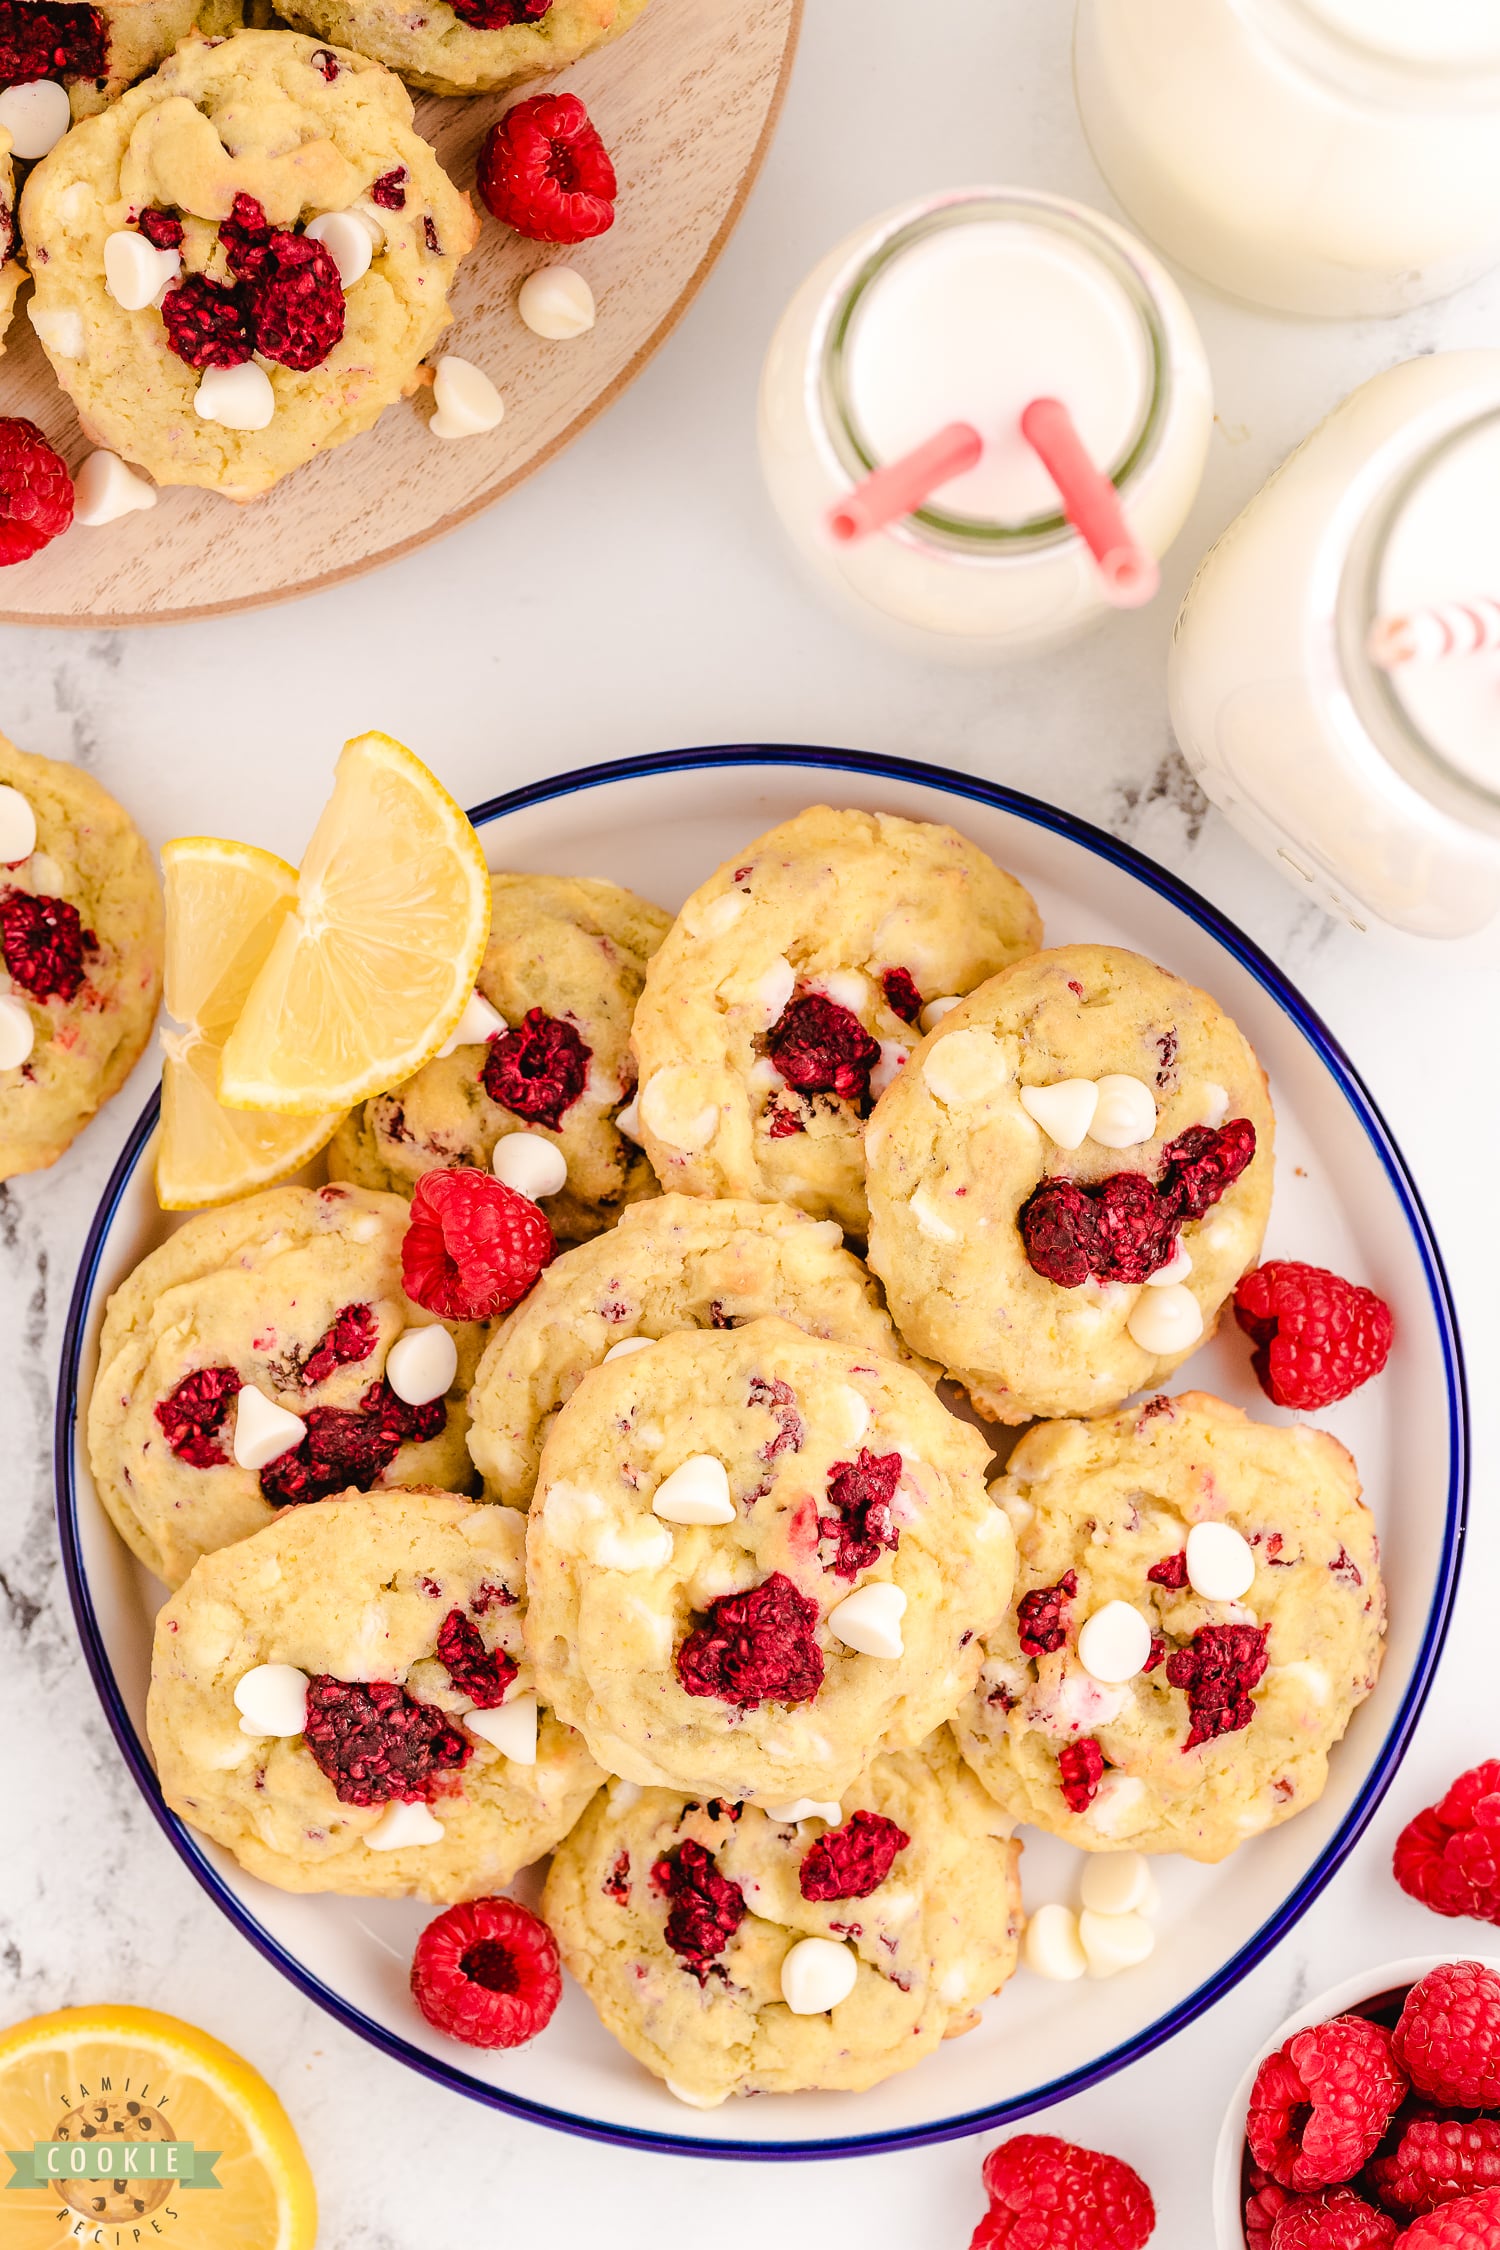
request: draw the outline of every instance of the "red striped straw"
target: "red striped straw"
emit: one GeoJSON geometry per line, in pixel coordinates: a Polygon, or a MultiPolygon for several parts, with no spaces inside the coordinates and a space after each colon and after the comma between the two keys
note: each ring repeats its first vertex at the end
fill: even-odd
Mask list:
{"type": "Polygon", "coordinates": [[[1038,398],[1023,410],[1020,429],[1057,486],[1066,518],[1081,535],[1096,560],[1107,598],[1115,607],[1132,608],[1145,604],[1157,593],[1161,579],[1157,562],[1138,542],[1127,524],[1114,483],[1098,468],[1083,445],[1067,407],[1056,398],[1038,398]]]}
{"type": "Polygon", "coordinates": [[[1367,646],[1372,663],[1383,670],[1393,670],[1408,663],[1423,664],[1500,649],[1500,599],[1480,596],[1469,602],[1440,605],[1378,620],[1371,628],[1367,646]]]}
{"type": "Polygon", "coordinates": [[[939,430],[935,436],[900,459],[870,474],[830,511],[827,521],[833,537],[843,544],[861,539],[922,508],[935,491],[950,480],[976,466],[984,448],[979,432],[970,425],[957,421],[939,430]]]}

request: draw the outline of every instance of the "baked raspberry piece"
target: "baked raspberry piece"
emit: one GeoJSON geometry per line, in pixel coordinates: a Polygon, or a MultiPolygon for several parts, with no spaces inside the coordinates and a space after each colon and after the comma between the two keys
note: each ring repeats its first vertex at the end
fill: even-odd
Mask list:
{"type": "Polygon", "coordinates": [[[481,147],[476,183],[481,198],[494,217],[528,238],[570,244],[601,234],[613,224],[617,181],[612,161],[581,100],[574,94],[535,96],[515,104],[489,131],[481,147]]]}
{"type": "Polygon", "coordinates": [[[1398,2222],[1348,2188],[1337,2188],[1329,2193],[1289,2199],[1274,2217],[1269,2239],[1270,2250],[1390,2250],[1399,2232],[1398,2222]]]}
{"type": "Polygon", "coordinates": [[[1124,1172],[1107,1177],[1094,1191],[1096,1226],[1093,1272],[1098,1281],[1140,1285],[1170,1261],[1175,1251],[1179,1221],[1149,1180],[1141,1173],[1124,1172]]]}
{"type": "Polygon", "coordinates": [[[758,1457],[767,1462],[773,1461],[784,1451],[799,1451],[805,1439],[805,1425],[796,1403],[796,1394],[791,1384],[780,1378],[767,1378],[758,1374],[751,1377],[748,1387],[748,1405],[759,1407],[771,1414],[776,1424],[774,1435],[759,1448],[758,1457]]]}
{"type": "Polygon", "coordinates": [[[910,1844],[910,1836],[890,1818],[858,1809],[839,1827],[830,1829],[807,1850],[799,1869],[799,1885],[803,1898],[813,1903],[866,1898],[886,1880],[897,1856],[910,1844]]]}
{"type": "Polygon", "coordinates": [[[35,423],[22,417],[0,416],[0,568],[27,560],[71,527],[74,510],[73,484],[65,463],[35,423]]]}
{"type": "Polygon", "coordinates": [[[827,1488],[827,1499],[833,1512],[819,1517],[819,1536],[836,1543],[836,1553],[829,1567],[833,1574],[850,1580],[875,1563],[882,1551],[896,1551],[900,1535],[891,1508],[903,1468],[900,1452],[878,1457],[862,1447],[855,1461],[834,1464],[827,1488]]]}
{"type": "Polygon", "coordinates": [[[102,12],[93,6],[66,4],[66,0],[0,0],[0,89],[44,79],[102,79],[107,75],[108,31],[102,12]]]}
{"type": "Polygon", "coordinates": [[[498,1708],[519,1671],[515,1662],[504,1650],[487,1648],[479,1631],[463,1611],[455,1608],[446,1615],[437,1637],[436,1656],[446,1668],[456,1690],[467,1695],[478,1709],[498,1708]]]}
{"type": "Polygon", "coordinates": [[[550,11],[554,0],[450,0],[454,13],[472,28],[485,31],[509,28],[517,25],[541,21],[550,11]]]}
{"type": "Polygon", "coordinates": [[[1384,2205],[1405,2219],[1416,2217],[1460,2196],[1500,2186],[1500,2122],[1493,2119],[1417,2118],[1407,2125],[1394,2152],[1371,2161],[1369,2179],[1384,2205]]]}
{"type": "Polygon", "coordinates": [[[1099,1251],[1098,1210],[1092,1197],[1074,1181],[1059,1176],[1044,1178],[1020,1208],[1018,1222],[1029,1265],[1042,1277],[1063,1288],[1078,1288],[1092,1276],[1099,1251]]]}
{"type": "Polygon", "coordinates": [[[1500,2250],[1500,2189],[1491,2189],[1444,2204],[1415,2222],[1399,2238],[1400,2250],[1500,2250]]]}
{"type": "Polygon", "coordinates": [[[440,2030],[474,2047],[511,2048],[523,2045],[547,2026],[561,1997],[561,1976],[557,1948],[547,1925],[514,1900],[488,1896],[450,1907],[425,1928],[415,1948],[410,1980],[413,1997],[427,2020],[440,2030]]]}
{"type": "Polygon", "coordinates": [[[488,1044],[479,1078],[490,1099],[514,1114],[557,1131],[566,1113],[585,1091],[592,1052],[574,1026],[535,1007],[527,1012],[521,1025],[494,1038],[488,1044]]]}
{"type": "Polygon", "coordinates": [[[1066,1643],[1067,1629],[1063,1613],[1066,1605],[1077,1593],[1077,1574],[1070,1569],[1055,1585],[1033,1589],[1022,1598],[1017,1608],[1019,1645],[1023,1654],[1033,1656],[1053,1653],[1066,1643]]]}
{"type": "Polygon", "coordinates": [[[411,1300],[447,1320],[487,1320],[511,1309],[524,1296],[556,1253],[552,1230],[536,1204],[493,1177],[468,1167],[427,1172],[418,1179],[402,1249],[403,1288],[411,1300]]]}
{"type": "Polygon", "coordinates": [[[95,934],[83,926],[79,912],[69,901],[11,889],[0,896],[0,953],[13,982],[39,1004],[54,999],[70,1002],[86,980],[85,955],[97,948],[95,934]]]}
{"type": "Polygon", "coordinates": [[[1197,1220],[1216,1204],[1253,1159],[1256,1147],[1255,1128],[1250,1120],[1239,1117],[1218,1128],[1192,1126],[1164,1149],[1157,1190],[1167,1210],[1175,1217],[1197,1220]]]}
{"type": "Polygon", "coordinates": [[[194,369],[231,368],[248,362],[254,354],[255,341],[248,298],[242,285],[218,285],[202,274],[189,274],[168,292],[161,309],[170,348],[183,362],[194,369]]]}
{"type": "Polygon", "coordinates": [[[378,207],[398,211],[405,208],[407,198],[406,186],[408,175],[405,166],[400,166],[375,181],[369,190],[370,200],[378,207]]]}
{"type": "Polygon", "coordinates": [[[1349,2182],[1376,2149],[1407,2090],[1407,2080],[1392,2052],[1392,2036],[1384,2027],[1358,2016],[1342,2016],[1298,2033],[1259,2066],[1247,2115],[1247,2137],[1254,2160],[1278,2183],[1302,2193],[1349,2182]]]}
{"type": "Polygon", "coordinates": [[[893,1013],[907,1023],[916,1023],[923,1005],[921,995],[909,970],[897,965],[882,971],[879,980],[886,1003],[893,1013]]]}
{"type": "Polygon", "coordinates": [[[1166,1558],[1149,1569],[1146,1574],[1148,1581],[1171,1591],[1181,1590],[1188,1585],[1187,1558],[1185,1549],[1174,1555],[1166,1558]]]}
{"type": "Polygon", "coordinates": [[[234,195],[229,217],[220,223],[219,238],[231,274],[235,280],[246,281],[257,278],[267,262],[273,231],[259,202],[242,191],[234,195]]]}
{"type": "Polygon", "coordinates": [[[770,1138],[786,1138],[807,1130],[802,1117],[794,1110],[773,1099],[767,1106],[765,1114],[767,1132],[770,1138]]]}
{"type": "Polygon", "coordinates": [[[244,281],[256,352],[299,373],[319,367],[343,338],[346,318],[345,294],[337,266],[325,245],[306,236],[277,229],[258,256],[255,277],[244,281]]]}
{"type": "Polygon", "coordinates": [[[1438,1914],[1500,1922],[1500,1761],[1486,1761],[1458,1778],[1437,1806],[1422,1811],[1403,1830],[1396,1843],[1392,1867],[1399,1886],[1438,1914]]]}
{"type": "Polygon", "coordinates": [[[1204,1742],[1249,1727],[1255,1715],[1250,1693],[1266,1672],[1269,1626],[1216,1625],[1199,1628],[1186,1648],[1179,1648],[1167,1659],[1166,1676],[1170,1685],[1187,1693],[1191,1727],[1183,1749],[1188,1752],[1204,1742]]]}
{"type": "Polygon", "coordinates": [[[819,1616],[818,1605],[800,1591],[783,1572],[776,1572],[756,1587],[712,1601],[677,1653],[676,1668],[679,1681],[688,1695],[716,1698],[748,1710],[767,1702],[791,1704],[814,1700],[824,1680],[824,1654],[814,1635],[819,1616]]]}
{"type": "Polygon", "coordinates": [[[604,1881],[602,1887],[606,1894],[617,1903],[623,1904],[628,1901],[631,1891],[631,1864],[628,1850],[621,1850],[616,1856],[604,1881]]]}
{"type": "Polygon", "coordinates": [[[1477,1962],[1463,1961],[1440,1965],[1421,1979],[1408,1994],[1392,2039],[1394,2056],[1419,2092],[1440,2104],[1456,2108],[1489,2108],[1500,2104],[1500,1975],[1477,1962]]]}
{"type": "Polygon", "coordinates": [[[340,1366],[359,1363],[372,1354],[379,1339],[378,1323],[370,1304],[351,1304],[340,1309],[320,1340],[295,1368],[295,1378],[303,1387],[310,1388],[326,1380],[340,1366]]]}
{"type": "Polygon", "coordinates": [[[1064,1746],[1058,1753],[1059,1785],[1068,1808],[1076,1814],[1085,1811],[1096,1795],[1105,1770],[1105,1761],[1098,1742],[1090,1737],[1064,1746]]]}
{"type": "Polygon", "coordinates": [[[1050,2135],[1021,2134],[993,2149],[983,2163],[983,2178],[992,2210],[974,2237],[974,2250],[1143,2250],[1155,2227],[1155,2209],[1149,2189],[1132,2167],[1110,2155],[1082,2148],[1050,2135]]]}
{"type": "Polygon", "coordinates": [[[669,1901],[664,1940],[702,1986],[711,1974],[725,1974],[715,1964],[745,1917],[748,1908],[739,1887],[720,1873],[713,1855],[696,1840],[686,1839],[654,1863],[651,1874],[652,1888],[669,1901]]]}
{"type": "Polygon", "coordinates": [[[327,1498],[354,1487],[367,1489],[377,1483],[404,1443],[425,1441],[440,1434],[446,1423],[446,1402],[441,1398],[416,1407],[400,1400],[383,1377],[366,1389],[356,1409],[313,1407],[305,1414],[306,1432],[301,1442],[260,1470],[260,1486],[263,1496],[277,1505],[302,1505],[327,1498]]]}
{"type": "Polygon", "coordinates": [[[1238,1325],[1257,1345],[1251,1361],[1263,1391],[1279,1406],[1314,1411],[1347,1397],[1384,1368],[1391,1348],[1394,1327],[1389,1307],[1373,1290],[1348,1282],[1331,1271],[1296,1261],[1276,1260],[1255,1269],[1238,1283],[1233,1304],[1238,1325]]]}
{"type": "Polygon", "coordinates": [[[243,1381],[235,1369],[224,1366],[194,1371],[182,1379],[167,1396],[156,1404],[153,1412],[174,1456],[199,1469],[228,1465],[229,1457],[219,1437],[243,1381]]]}
{"type": "Polygon", "coordinates": [[[342,1802],[363,1808],[398,1801],[432,1801],[449,1776],[468,1764],[474,1745],[443,1712],[412,1697],[403,1686],[390,1682],[347,1682],[330,1675],[315,1675],[309,1682],[304,1738],[309,1751],[342,1802]]]}
{"type": "Polygon", "coordinates": [[[820,993],[808,993],[792,999],[766,1037],[766,1051],[782,1079],[800,1093],[828,1093],[863,1107],[869,1102],[869,1075],[881,1056],[879,1046],[852,1011],[820,993]]]}
{"type": "Polygon", "coordinates": [[[146,208],[140,212],[137,221],[138,230],[152,246],[160,250],[180,249],[184,239],[183,222],[179,217],[162,209],[146,208]]]}

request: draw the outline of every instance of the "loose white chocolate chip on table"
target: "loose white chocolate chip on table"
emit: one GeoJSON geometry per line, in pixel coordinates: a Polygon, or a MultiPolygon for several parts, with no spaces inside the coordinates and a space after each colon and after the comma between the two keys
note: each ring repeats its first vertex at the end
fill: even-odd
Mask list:
{"type": "Polygon", "coordinates": [[[388,1805],[378,1821],[362,1838],[368,1848],[379,1851],[394,1850],[437,1843],[443,1839],[444,1828],[424,1803],[395,1801],[388,1805]]]}
{"type": "Polygon", "coordinates": [[[82,314],[71,308],[39,308],[34,298],[28,302],[27,310],[33,329],[46,349],[58,358],[77,359],[84,355],[86,338],[82,314]]]}
{"type": "Polygon", "coordinates": [[[1098,1106],[1098,1091],[1093,1081],[1075,1077],[1045,1086],[1021,1088],[1019,1096],[1022,1107],[1060,1149],[1076,1150],[1088,1135],[1098,1106]]]}
{"type": "Polygon", "coordinates": [[[454,440],[489,432],[498,427],[504,416],[504,402],[491,380],[477,366],[455,355],[443,355],[436,363],[433,386],[436,410],[429,424],[432,434],[442,439],[454,440]]]}
{"type": "Polygon", "coordinates": [[[282,1662],[256,1666],[241,1676],[232,1693],[235,1706],[241,1715],[241,1731],[247,1735],[286,1738],[305,1732],[308,1678],[299,1668],[282,1662]]]}
{"type": "Polygon", "coordinates": [[[477,988],[471,995],[458,1022],[450,1036],[437,1051],[437,1059],[445,1059],[462,1046],[484,1044],[509,1028],[506,1021],[477,988]]]}
{"type": "Polygon", "coordinates": [[[670,1065],[655,1072],[640,1090],[638,1101],[640,1115],[647,1129],[669,1145],[690,1153],[704,1149],[713,1138],[718,1124],[718,1108],[697,1098],[697,1074],[688,1066],[670,1065]]]}
{"type": "Polygon", "coordinates": [[[368,228],[358,216],[346,211],[324,213],[310,222],[305,229],[306,238],[322,243],[336,267],[342,287],[346,292],[365,276],[371,267],[375,247],[368,228]]]}
{"type": "Polygon", "coordinates": [[[1154,1356],[1163,1357],[1185,1352],[1202,1337],[1204,1324],[1201,1310],[1193,1294],[1180,1283],[1144,1292],[1136,1301],[1126,1320],[1127,1332],[1140,1348],[1154,1356]]]}
{"type": "Polygon", "coordinates": [[[1010,1081],[1013,1070],[1003,1048],[990,1032],[980,1027],[968,1027],[948,1035],[932,1046],[922,1066],[925,1083],[936,1098],[951,1108],[982,1103],[1010,1081]]]}
{"type": "Polygon", "coordinates": [[[111,452],[102,450],[92,453],[82,464],[74,480],[75,504],[74,523],[89,528],[104,527],[134,512],[150,510],[157,505],[157,490],[111,452]]]}
{"type": "Polygon", "coordinates": [[[567,1184],[567,1162],[561,1150],[541,1134],[527,1131],[504,1135],[495,1145],[492,1155],[492,1171],[499,1181],[534,1202],[557,1193],[567,1184]]]}
{"type": "Polygon", "coordinates": [[[8,87],[0,95],[0,125],[10,136],[13,156],[27,162],[35,161],[47,156],[70,129],[71,107],[66,87],[52,80],[42,79],[8,87]]]}
{"type": "Polygon", "coordinates": [[[144,236],[133,230],[118,230],[105,239],[103,256],[106,291],[122,309],[134,312],[151,306],[164,288],[175,280],[183,267],[180,249],[157,249],[144,236]]]}
{"type": "Polygon", "coordinates": [[[1256,1568],[1255,1555],[1248,1542],[1233,1526],[1222,1522],[1201,1522],[1191,1527],[1186,1540],[1186,1565],[1189,1585],[1203,1598],[1216,1601],[1238,1601],[1253,1584],[1256,1568]]]}
{"type": "Polygon", "coordinates": [[[1108,1074],[1096,1081],[1097,1105],[1089,1131],[1094,1142],[1113,1150],[1137,1146],[1153,1137],[1157,1123],[1157,1108],[1151,1089],[1140,1079],[1124,1074],[1108,1074]]]}
{"type": "Polygon", "coordinates": [[[1086,1908],[1079,1917],[1079,1938],[1089,1975],[1096,1979],[1104,1979],[1143,1963],[1155,1950],[1156,1936],[1150,1925],[1139,1914],[1101,1915],[1086,1908]]]}
{"type": "Polygon", "coordinates": [[[208,367],[203,371],[193,404],[199,418],[239,432],[256,432],[268,427],[275,415],[275,393],[269,377],[253,360],[233,367],[208,367]]]}
{"type": "Polygon", "coordinates": [[[306,1434],[306,1422],[276,1403],[254,1385],[242,1385],[236,1397],[233,1453],[236,1463],[243,1469],[258,1472],[299,1444],[306,1434]]]}
{"type": "Polygon", "coordinates": [[[1173,1256],[1166,1265],[1147,1278],[1145,1286],[1155,1288],[1168,1287],[1186,1280],[1193,1270],[1193,1260],[1180,1241],[1175,1244],[1173,1256]]]}
{"type": "Polygon", "coordinates": [[[28,1060],[34,1048],[35,1030],[27,1005],[12,994],[2,994],[0,998],[0,1071],[18,1068],[28,1060]]]}
{"type": "Polygon", "coordinates": [[[630,1101],[622,1106],[616,1114],[615,1123],[618,1132],[637,1145],[641,1145],[642,1131],[638,1101],[633,1096],[630,1101]]]}
{"type": "Polygon", "coordinates": [[[961,1004],[961,995],[942,995],[934,998],[922,1007],[919,1018],[920,1029],[925,1033],[930,1032],[950,1012],[961,1004]]]}
{"type": "Polygon", "coordinates": [[[793,2014],[805,2016],[827,2013],[849,1996],[857,1982],[857,1961],[848,1946],[827,1938],[811,1937],[794,1944],[783,1959],[780,1977],[782,1997],[793,2014]]]}
{"type": "Polygon", "coordinates": [[[463,1714],[463,1724],[468,1730],[500,1751],[514,1763],[529,1766],[536,1765],[538,1741],[538,1702],[535,1693],[527,1691],[511,1695],[498,1707],[484,1710],[474,1709],[463,1714]]]}
{"type": "Polygon", "coordinates": [[[891,1583],[879,1582],[856,1589],[833,1609],[826,1621],[836,1637],[855,1652],[892,1661],[904,1653],[901,1623],[908,1603],[904,1591],[891,1583]]]}
{"type": "Polygon", "coordinates": [[[1152,1911],[1159,1903],[1159,1894],[1148,1860],[1138,1852],[1094,1853],[1087,1856],[1081,1879],[1082,1905],[1096,1916],[1119,1916],[1152,1911]]]}
{"type": "Polygon", "coordinates": [[[1103,1684],[1120,1684],[1140,1675],[1150,1658],[1151,1630],[1146,1618],[1132,1605],[1122,1600],[1111,1600],[1092,1614],[1084,1623],[1078,1635],[1078,1656],[1087,1672],[1103,1684]]]}
{"type": "Polygon", "coordinates": [[[586,278],[575,269],[563,264],[537,269],[522,282],[516,302],[522,320],[532,332],[547,340],[573,340],[590,330],[596,322],[596,307],[593,292],[586,278]]]}
{"type": "Polygon", "coordinates": [[[21,791],[8,784],[0,786],[0,865],[14,865],[29,858],[37,846],[37,825],[33,807],[21,791]]]}
{"type": "Polygon", "coordinates": [[[871,1096],[877,1099],[895,1080],[907,1063],[910,1050],[900,1041],[889,1040],[879,1042],[879,1058],[871,1070],[869,1085],[871,1096]]]}
{"type": "Polygon", "coordinates": [[[831,1826],[838,1826],[842,1817],[840,1804],[833,1801],[821,1801],[803,1797],[785,1803],[763,1807],[767,1817],[780,1823],[791,1824],[815,1817],[831,1826]]]}
{"type": "Polygon", "coordinates": [[[627,1356],[642,1349],[650,1347],[657,1339],[645,1336],[636,1336],[623,1339],[611,1346],[604,1355],[604,1362],[608,1363],[627,1356]]]}
{"type": "Polygon", "coordinates": [[[390,1347],[385,1364],[385,1377],[400,1400],[416,1407],[445,1396],[455,1380],[458,1366],[457,1346],[448,1329],[437,1322],[405,1329],[390,1347]]]}
{"type": "Polygon", "coordinates": [[[1023,1948],[1026,1965],[1035,1973],[1052,1981],[1075,1981],[1087,1974],[1088,1964],[1080,1941],[1077,1918],[1069,1907],[1059,1902],[1049,1902],[1036,1910],[1027,1920],[1023,1948]]]}
{"type": "Polygon", "coordinates": [[[724,1464],[712,1455],[695,1455],[682,1462],[658,1487],[652,1502],[653,1513],[665,1521],[688,1525],[723,1525],[733,1521],[736,1513],[724,1464]]]}

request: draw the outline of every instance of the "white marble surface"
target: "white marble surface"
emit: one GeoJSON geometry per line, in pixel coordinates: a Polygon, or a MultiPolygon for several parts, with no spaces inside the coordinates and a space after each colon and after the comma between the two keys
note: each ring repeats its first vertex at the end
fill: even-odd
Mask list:
{"type": "MultiPolygon", "coordinates": [[[[409,740],[464,801],[574,763],[691,742],[753,738],[845,743],[940,760],[1035,791],[1105,824],[1183,874],[1240,921],[1299,980],[1365,1071],[1410,1156],[1448,1254],[1478,1378],[1476,1519],[1455,1630],[1427,1716],[1385,1811],[1324,1899],[1251,1981],[1188,2034],[1046,2123],[1135,2160],[1157,2193],[1162,2246],[1207,2244],[1209,2162],[1222,2110],[1248,2051],[1301,1994],[1395,1955],[1484,1943],[1481,1929],[1437,1923],[1397,1893],[1386,1870],[1396,1827],[1462,1766],[1495,1751],[1492,1598],[1500,1541],[1489,1517],[1498,1198],[1488,1125],[1500,1087],[1493,1039],[1496,941],[1438,950],[1333,928],[1206,812],[1170,745],[1161,682],[1172,609],[1199,555],[1293,442],[1362,376],[1411,353],[1495,339],[1500,279],[1390,325],[1312,327],[1260,318],[1193,292],[1219,380],[1219,425],[1205,491],[1167,567],[1164,599],[1062,658],[996,675],[948,673],[888,654],[809,603],[792,577],[756,480],[751,415],[757,366],[776,313],[814,256],[865,214],[940,185],[1007,179],[1106,201],[1072,110],[1066,0],[952,0],[936,13],[893,0],[810,0],[804,44],[779,138],[739,232],[689,316],[637,386],[560,461],[443,546],[298,608],[125,637],[0,631],[0,726],[28,747],[87,764],[132,807],[153,839],[200,830],[245,836],[296,857],[343,736],[376,724],[409,740]]],[[[53,1375],[72,1270],[99,1188],[147,1089],[144,1074],[54,1173],[0,1190],[4,1332],[0,1400],[9,1470],[0,1556],[0,1785],[9,1813],[0,1873],[0,2002],[5,2016],[106,1996],[179,2009],[231,2041],[274,2078],[300,2125],[320,2184],[329,2250],[400,2250],[517,2240],[648,2250],[708,2234],[719,2244],[851,2239],[867,2250],[964,2242],[980,2213],[977,2143],[781,2172],[610,2152],[487,2115],[414,2080],[315,2012],[221,1922],[154,1827],[118,1763],[74,1642],[52,1527],[49,1446],[53,1375]]]]}

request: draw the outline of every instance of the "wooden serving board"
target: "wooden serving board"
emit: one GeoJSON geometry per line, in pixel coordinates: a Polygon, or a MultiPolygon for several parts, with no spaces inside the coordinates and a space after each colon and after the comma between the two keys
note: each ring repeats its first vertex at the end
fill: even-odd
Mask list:
{"type": "MultiPolygon", "coordinates": [[[[733,229],[770,141],[794,55],[801,0],[654,0],[632,32],[544,84],[578,91],[614,157],[620,185],[615,225],[603,236],[568,250],[527,242],[485,217],[479,245],[460,269],[442,346],[481,365],[503,391],[507,415],[495,433],[450,443],[429,435],[430,391],[391,406],[373,430],[290,475],[269,495],[245,507],[190,487],[163,490],[155,509],[96,530],[77,528],[27,563],[0,572],[0,621],[55,626],[118,627],[220,614],[292,598],[365,572],[419,547],[495,501],[559,450],[633,379],[691,300],[733,229]],[[588,277],[599,305],[597,327],[573,342],[547,343],[525,328],[514,305],[519,281],[547,261],[570,262],[588,277]]],[[[22,298],[0,366],[0,412],[33,418],[75,468],[89,449],[31,329],[22,298]]],[[[480,140],[511,96],[419,100],[418,124],[459,186],[471,188],[480,140]]]]}

